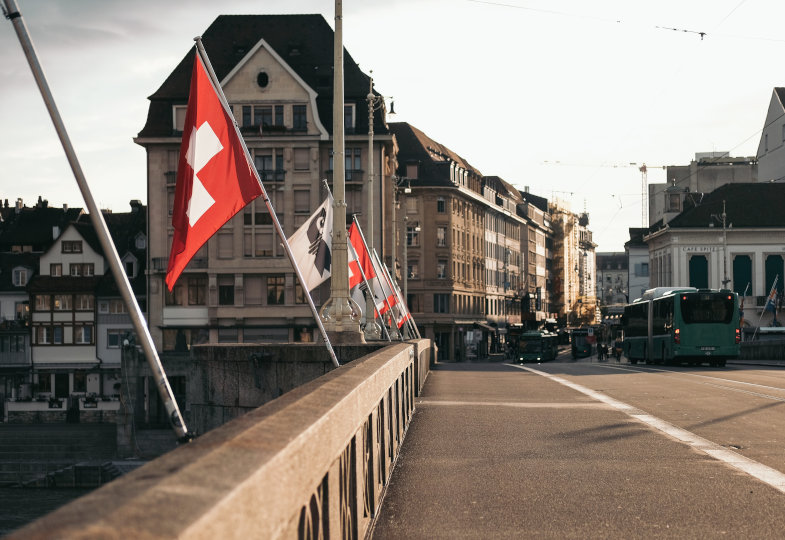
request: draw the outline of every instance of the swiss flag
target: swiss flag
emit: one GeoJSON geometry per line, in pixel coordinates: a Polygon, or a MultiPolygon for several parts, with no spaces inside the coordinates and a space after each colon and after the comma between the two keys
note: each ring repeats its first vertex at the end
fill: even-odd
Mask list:
{"type": "Polygon", "coordinates": [[[234,125],[234,120],[224,108],[197,52],[195,57],[178,167],[172,222],[174,233],[167,270],[166,283],[170,291],[190,260],[212,235],[245,206],[262,193],[262,187],[246,157],[243,144],[234,125]]]}

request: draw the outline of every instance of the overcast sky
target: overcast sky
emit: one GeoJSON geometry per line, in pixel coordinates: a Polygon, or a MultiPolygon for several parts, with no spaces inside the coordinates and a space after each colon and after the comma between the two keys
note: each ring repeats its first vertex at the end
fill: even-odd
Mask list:
{"type": "MultiPolygon", "coordinates": [[[[474,0],[343,0],[344,45],[366,74],[372,69],[377,91],[395,98],[395,121],[409,122],[465,158],[485,175],[494,175],[540,196],[569,200],[574,211],[587,210],[598,251],[622,251],[629,227],[641,227],[641,163],[649,165],[649,182],[665,182],[662,165],[687,165],[697,152],[726,151],[735,156],[755,156],[773,87],[785,85],[785,35],[782,31],[785,5],[781,0],[661,0],[657,2],[533,0],[478,1],[474,0]]],[[[146,200],[145,151],[131,140],[145,124],[149,95],[155,91],[208,26],[219,14],[320,13],[334,26],[334,2],[327,0],[246,1],[242,0],[164,2],[149,0],[16,0],[98,206],[128,212],[130,199],[146,200]]],[[[54,205],[85,206],[10,21],[3,19],[0,34],[0,198],[33,205],[40,194],[54,205]]]]}

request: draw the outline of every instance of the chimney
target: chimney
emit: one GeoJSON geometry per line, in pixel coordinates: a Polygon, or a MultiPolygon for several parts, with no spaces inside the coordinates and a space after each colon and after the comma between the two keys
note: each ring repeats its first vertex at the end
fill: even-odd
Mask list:
{"type": "Polygon", "coordinates": [[[20,213],[23,207],[23,200],[22,198],[18,198],[16,202],[15,210],[17,214],[20,213]]]}
{"type": "Polygon", "coordinates": [[[67,203],[64,203],[63,206],[63,211],[66,212],[68,211],[68,207],[67,203]]]}

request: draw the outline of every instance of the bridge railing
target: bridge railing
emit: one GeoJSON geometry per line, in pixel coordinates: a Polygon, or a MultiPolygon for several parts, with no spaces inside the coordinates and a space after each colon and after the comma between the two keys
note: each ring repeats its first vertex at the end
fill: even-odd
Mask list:
{"type": "Polygon", "coordinates": [[[374,518],[414,410],[414,398],[419,392],[431,360],[432,343],[428,340],[418,340],[389,346],[335,370],[172,451],[125,476],[11,534],[9,538],[304,538],[363,538],[374,518]]]}

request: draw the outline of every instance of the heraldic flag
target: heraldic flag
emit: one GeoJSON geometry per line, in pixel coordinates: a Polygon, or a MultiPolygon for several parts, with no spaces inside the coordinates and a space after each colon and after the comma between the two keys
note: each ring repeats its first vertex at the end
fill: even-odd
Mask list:
{"type": "Polygon", "coordinates": [[[331,274],[331,258],[333,215],[333,197],[329,195],[325,200],[299,229],[287,239],[297,264],[301,271],[305,288],[310,292],[329,278],[331,274]]]}
{"type": "Polygon", "coordinates": [[[221,227],[244,207],[262,193],[262,187],[246,156],[244,145],[238,133],[231,115],[225,110],[197,52],[195,57],[178,167],[172,222],[174,233],[167,271],[166,283],[170,291],[188,263],[195,254],[221,227]]]}

